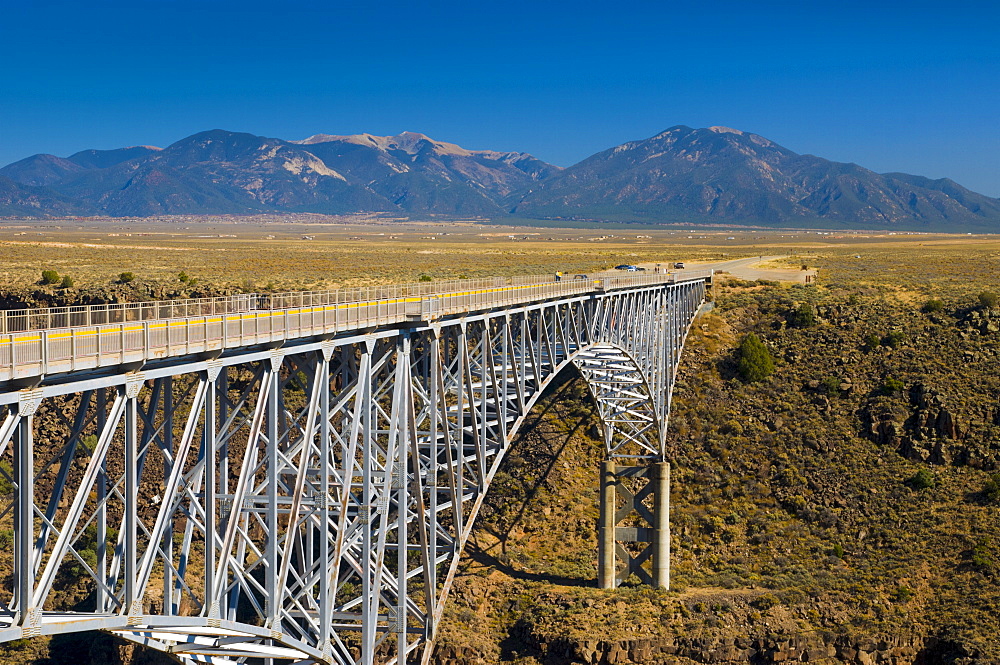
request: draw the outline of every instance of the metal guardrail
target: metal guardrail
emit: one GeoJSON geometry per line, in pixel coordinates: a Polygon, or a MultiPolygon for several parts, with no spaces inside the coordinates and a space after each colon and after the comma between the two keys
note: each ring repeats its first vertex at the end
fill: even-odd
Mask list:
{"type": "MultiPolygon", "coordinates": [[[[412,283],[406,284],[295,292],[237,294],[210,298],[118,303],[41,308],[0,310],[0,334],[27,331],[204,316],[245,312],[260,309],[279,309],[435,295],[466,291],[556,282],[550,274],[525,276],[412,283]]],[[[588,276],[597,279],[612,279],[617,283],[627,280],[637,280],[642,283],[651,278],[655,281],[670,277],[673,273],[635,275],[604,271],[588,276]]],[[[698,271],[686,271],[684,275],[692,274],[698,271]]]]}
{"type": "Polygon", "coordinates": [[[641,274],[601,273],[579,278],[528,277],[497,278],[322,291],[269,294],[241,294],[217,298],[91,306],[1,311],[0,319],[7,328],[0,328],[0,381],[93,368],[348,331],[415,320],[429,320],[458,313],[616,289],[710,278],[713,271],[688,271],[678,274],[641,274]],[[25,328],[11,330],[12,322],[25,328]]]}
{"type": "Polygon", "coordinates": [[[262,294],[250,293],[209,298],[103,304],[95,305],[7,310],[0,311],[0,334],[14,332],[164,319],[179,318],[246,312],[256,309],[276,309],[427,295],[452,291],[495,287],[505,283],[504,277],[472,280],[452,280],[444,282],[363,287],[328,290],[262,294]]]}

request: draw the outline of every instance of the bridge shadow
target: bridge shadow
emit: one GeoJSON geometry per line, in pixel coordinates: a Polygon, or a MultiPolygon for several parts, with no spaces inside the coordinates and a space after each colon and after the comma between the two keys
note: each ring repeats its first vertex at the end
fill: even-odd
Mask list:
{"type": "Polygon", "coordinates": [[[528,581],[547,582],[565,586],[592,587],[595,579],[557,575],[550,573],[538,573],[521,570],[489,553],[488,549],[481,548],[478,543],[469,541],[466,545],[464,552],[468,558],[480,565],[494,569],[513,579],[528,581]]]}
{"type": "Polygon", "coordinates": [[[111,635],[95,631],[54,635],[48,645],[48,657],[31,661],[34,665],[176,665],[181,661],[167,654],[154,649],[131,643],[111,635]]]}
{"type": "MultiPolygon", "coordinates": [[[[525,419],[520,432],[484,500],[484,504],[472,536],[465,546],[465,556],[477,565],[497,570],[511,578],[529,581],[545,581],[567,586],[592,586],[595,577],[563,575],[525,570],[513,564],[509,555],[512,543],[518,539],[511,535],[534,520],[532,510],[541,511],[537,503],[543,490],[558,491],[560,470],[557,466],[570,443],[588,428],[596,425],[595,409],[582,377],[575,367],[569,366],[557,375],[525,419]],[[552,427],[551,421],[561,422],[564,427],[552,427]]],[[[598,470],[594,467],[594,481],[596,486],[598,470]]]]}

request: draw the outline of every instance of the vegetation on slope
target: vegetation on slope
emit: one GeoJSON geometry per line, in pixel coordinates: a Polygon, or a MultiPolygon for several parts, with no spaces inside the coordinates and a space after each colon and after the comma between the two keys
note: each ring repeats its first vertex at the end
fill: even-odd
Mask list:
{"type": "MultiPolygon", "coordinates": [[[[685,352],[669,433],[674,467],[674,586],[669,593],[631,585],[612,591],[596,590],[597,471],[602,449],[584,385],[569,375],[539,407],[492,487],[439,636],[438,662],[712,662],[781,661],[808,655],[810,662],[978,662],[998,662],[1000,505],[1000,380],[995,371],[1000,335],[995,282],[1000,255],[993,246],[939,245],[918,250],[876,245],[821,248],[808,262],[821,268],[822,285],[785,287],[770,283],[732,281],[718,290],[716,310],[697,321],[685,352]],[[737,346],[753,333],[775,362],[772,375],[751,383],[739,377],[737,346]]],[[[166,657],[91,634],[5,645],[3,663],[128,662],[166,657]]],[[[108,295],[116,298],[157,297],[141,278],[108,295]]],[[[536,253],[536,262],[598,260],[575,247],[564,256],[536,253]]],[[[67,577],[62,589],[68,607],[90,592],[67,577]]],[[[454,270],[467,270],[456,244],[454,270]]],[[[174,277],[185,295],[194,295],[189,283],[174,277]]],[[[104,271],[117,277],[122,265],[104,271]]]]}
{"type": "Polygon", "coordinates": [[[559,387],[508,461],[505,473],[522,481],[494,486],[480,525],[480,543],[471,550],[440,639],[437,662],[573,663],[578,662],[774,662],[802,657],[825,662],[997,662],[1000,658],[1000,565],[995,473],[1000,466],[1000,379],[994,370],[1000,339],[993,322],[1000,317],[971,294],[983,284],[941,295],[945,307],[929,314],[920,310],[934,286],[914,280],[912,293],[831,272],[835,280],[825,286],[791,287],[738,283],[720,290],[716,311],[699,319],[687,346],[669,430],[673,464],[673,588],[668,592],[635,587],[609,591],[595,589],[598,441],[588,436],[596,422],[578,382],[559,387]],[[751,383],[740,378],[736,347],[749,334],[757,335],[776,360],[773,376],[751,383]],[[804,303],[815,313],[810,324],[800,326],[804,303]]]}

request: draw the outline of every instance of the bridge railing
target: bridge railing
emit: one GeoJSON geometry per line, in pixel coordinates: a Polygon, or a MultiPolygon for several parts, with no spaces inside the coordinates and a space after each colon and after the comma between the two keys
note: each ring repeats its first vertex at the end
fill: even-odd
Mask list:
{"type": "MultiPolygon", "coordinates": [[[[682,274],[596,274],[558,281],[550,276],[517,284],[505,278],[411,285],[282,294],[248,294],[193,302],[135,303],[131,309],[65,312],[67,322],[77,315],[85,324],[0,333],[0,381],[43,374],[92,368],[246,346],[431,318],[472,310],[516,305],[540,300],[709,277],[712,271],[687,271],[682,274]],[[99,318],[110,310],[122,319],[111,323],[99,318]]],[[[55,323],[64,315],[56,312],[44,321],[55,323]]]]}
{"type": "MultiPolygon", "coordinates": [[[[238,294],[209,298],[82,305],[61,307],[0,310],[0,334],[38,330],[94,326],[110,324],[228,314],[264,309],[283,309],[471,292],[522,286],[575,282],[592,278],[604,280],[615,288],[648,283],[670,281],[670,275],[663,273],[617,273],[605,271],[572,279],[568,276],[558,283],[552,274],[442,281],[326,290],[261,294],[256,293],[238,294]]],[[[683,273],[686,280],[696,270],[683,273]]]]}
{"type": "Polygon", "coordinates": [[[36,330],[110,324],[137,321],[211,315],[248,311],[251,307],[253,294],[236,294],[228,296],[209,298],[67,306],[63,307],[0,310],[0,334],[36,330]]]}

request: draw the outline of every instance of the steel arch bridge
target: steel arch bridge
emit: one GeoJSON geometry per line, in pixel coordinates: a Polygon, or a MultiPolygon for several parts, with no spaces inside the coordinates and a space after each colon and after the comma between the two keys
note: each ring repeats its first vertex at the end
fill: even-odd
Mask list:
{"type": "Polygon", "coordinates": [[[599,409],[609,458],[663,461],[665,423],[680,352],[712,273],[657,275],[555,281],[498,279],[448,284],[1,313],[0,320],[0,491],[8,494],[0,525],[14,535],[0,556],[0,570],[10,581],[0,588],[0,641],[99,629],[170,654],[185,663],[406,663],[432,640],[465,543],[486,490],[525,416],[550,381],[569,363],[579,368],[599,409]],[[62,606],[60,591],[84,579],[91,593],[71,608],[62,606]]]}

